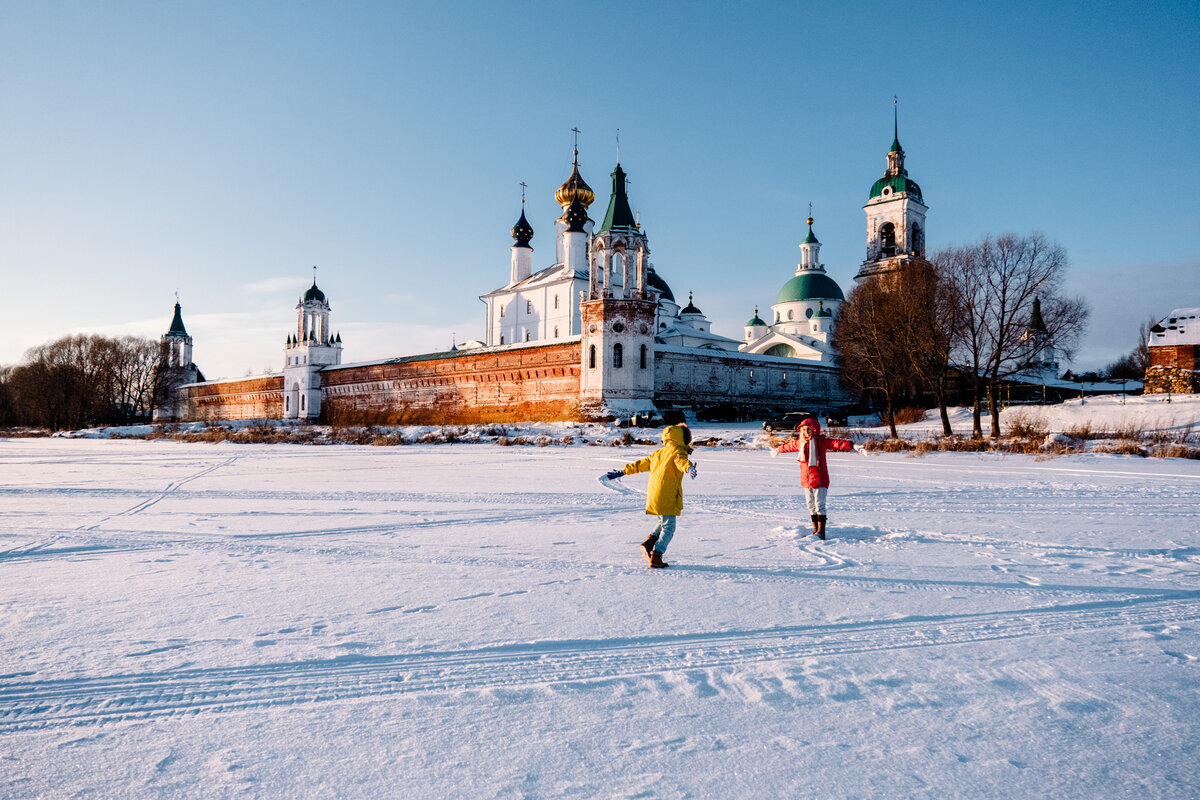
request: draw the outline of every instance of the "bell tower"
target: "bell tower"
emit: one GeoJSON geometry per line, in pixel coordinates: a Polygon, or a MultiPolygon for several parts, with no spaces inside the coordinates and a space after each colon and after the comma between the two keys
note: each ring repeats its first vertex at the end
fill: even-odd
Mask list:
{"type": "Polygon", "coordinates": [[[872,276],[901,270],[909,262],[925,259],[925,219],[928,208],[924,203],[920,187],[908,174],[905,165],[905,153],[898,140],[898,112],[894,101],[894,139],[887,156],[887,168],[883,177],[876,181],[871,188],[869,200],[864,207],[867,225],[867,255],[854,279],[860,282],[872,276]]]}
{"type": "Polygon", "coordinates": [[[330,328],[330,307],[325,295],[317,286],[314,267],[313,285],[302,295],[297,305],[297,322],[295,334],[288,334],[285,347],[284,388],[284,417],[290,419],[315,419],[319,417],[321,406],[320,368],[340,364],[343,344],[339,333],[334,335],[330,328]]]}

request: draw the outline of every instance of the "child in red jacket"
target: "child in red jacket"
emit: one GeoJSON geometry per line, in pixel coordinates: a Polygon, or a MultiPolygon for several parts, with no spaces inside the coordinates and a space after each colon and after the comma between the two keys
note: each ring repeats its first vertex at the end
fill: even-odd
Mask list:
{"type": "Polygon", "coordinates": [[[800,454],[797,460],[802,466],[801,483],[805,493],[806,504],[811,516],[815,535],[823,541],[826,537],[826,497],[830,481],[826,457],[827,450],[850,451],[855,448],[850,440],[828,438],[822,434],[819,422],[812,417],[802,421],[797,430],[799,437],[771,450],[773,457],[781,452],[796,452],[800,454]]]}

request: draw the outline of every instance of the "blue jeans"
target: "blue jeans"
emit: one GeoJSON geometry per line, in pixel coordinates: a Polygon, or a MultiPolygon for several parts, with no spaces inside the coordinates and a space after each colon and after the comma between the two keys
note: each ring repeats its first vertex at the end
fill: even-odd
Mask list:
{"type": "Polygon", "coordinates": [[[663,554],[673,537],[676,526],[677,517],[670,515],[663,515],[659,517],[659,521],[651,535],[659,538],[653,549],[660,554],[663,554]]]}

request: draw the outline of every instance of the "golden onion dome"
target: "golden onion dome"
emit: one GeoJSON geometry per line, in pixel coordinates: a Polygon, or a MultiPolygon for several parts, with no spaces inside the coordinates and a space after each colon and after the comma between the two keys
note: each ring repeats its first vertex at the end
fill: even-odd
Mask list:
{"type": "Polygon", "coordinates": [[[556,192],[555,199],[566,211],[573,201],[578,200],[587,209],[595,200],[595,193],[581,177],[578,164],[578,150],[575,150],[573,168],[571,175],[559,188],[556,192]]]}

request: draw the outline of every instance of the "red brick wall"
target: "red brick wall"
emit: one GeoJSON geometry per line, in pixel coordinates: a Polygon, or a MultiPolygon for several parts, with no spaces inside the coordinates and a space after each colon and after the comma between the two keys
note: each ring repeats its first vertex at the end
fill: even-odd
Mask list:
{"type": "Polygon", "coordinates": [[[1196,370],[1200,346],[1194,345],[1174,345],[1170,346],[1150,346],[1150,367],[1168,367],[1189,370],[1196,370]]]}
{"type": "Polygon", "coordinates": [[[329,422],[351,424],[460,424],[572,419],[577,416],[579,400],[580,345],[577,341],[563,344],[544,345],[478,353],[467,351],[454,355],[397,359],[375,364],[327,368],[321,375],[323,417],[329,422]]]}
{"type": "Polygon", "coordinates": [[[183,419],[188,421],[278,418],[283,417],[283,375],[268,376],[190,385],[180,389],[185,410],[183,419]]]}

